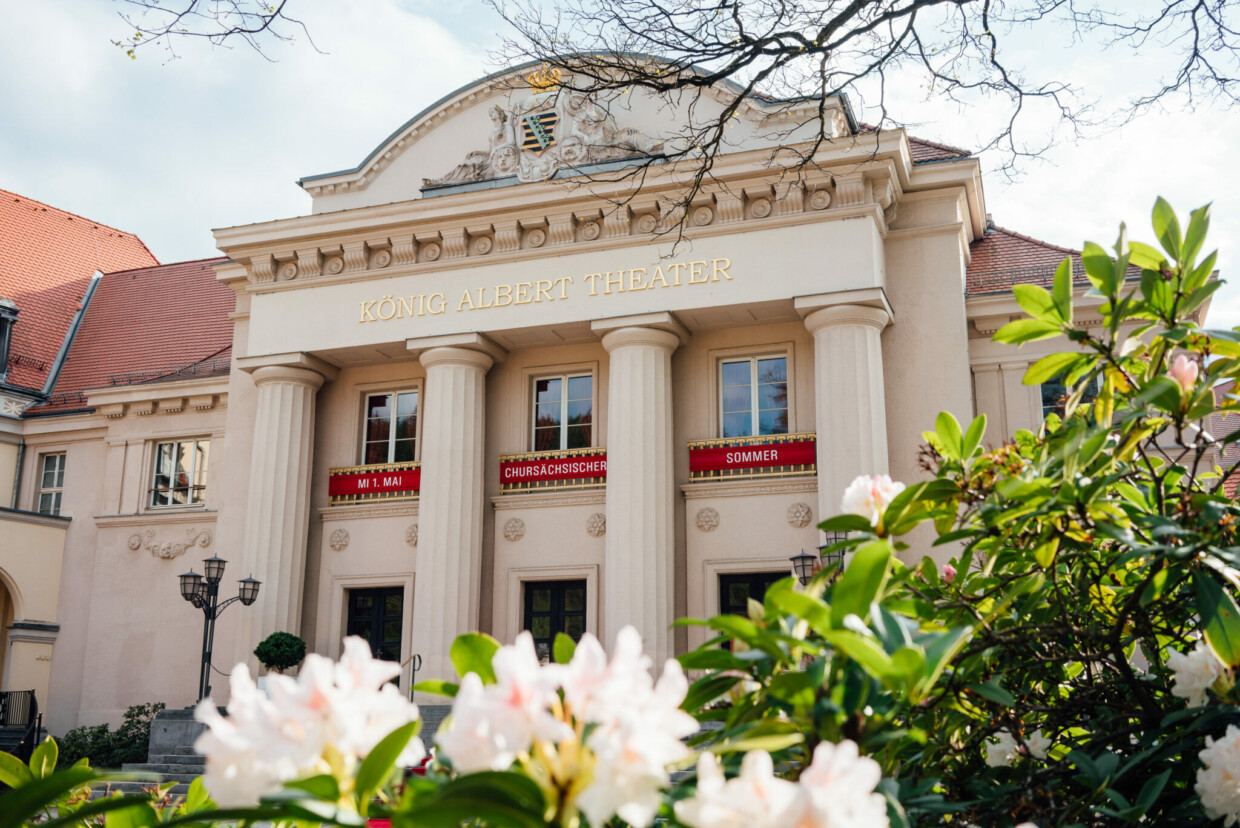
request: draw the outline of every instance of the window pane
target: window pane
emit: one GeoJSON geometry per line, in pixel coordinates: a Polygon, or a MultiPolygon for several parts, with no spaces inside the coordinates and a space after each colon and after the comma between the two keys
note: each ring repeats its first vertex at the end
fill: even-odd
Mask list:
{"type": "Polygon", "coordinates": [[[384,394],[368,396],[367,403],[367,413],[366,415],[368,419],[390,419],[391,415],[391,410],[390,405],[391,395],[384,394]]]}
{"type": "Polygon", "coordinates": [[[592,376],[577,376],[568,379],[568,400],[590,400],[592,397],[592,376]]]}
{"type": "Polygon", "coordinates": [[[382,634],[384,641],[396,641],[400,639],[400,632],[401,622],[397,619],[383,622],[382,634]]]}
{"type": "Polygon", "coordinates": [[[387,462],[388,452],[388,443],[385,441],[379,442],[367,443],[365,446],[363,463],[368,465],[373,464],[382,464],[387,462]]]}
{"type": "Polygon", "coordinates": [[[784,434],[788,432],[787,423],[787,414],[786,410],[768,410],[759,412],[759,429],[761,435],[780,434],[784,434]]]}
{"type": "Polygon", "coordinates": [[[747,386],[725,387],[723,391],[723,412],[747,412],[751,410],[751,388],[747,386]]]}
{"type": "Polygon", "coordinates": [[[559,425],[561,421],[561,407],[559,402],[540,404],[536,406],[536,427],[543,427],[555,425],[559,425]]]}
{"type": "Polygon", "coordinates": [[[742,413],[726,414],[723,417],[723,438],[729,438],[736,437],[751,436],[752,426],[751,415],[747,412],[742,413]]]}
{"type": "Polygon", "coordinates": [[[567,405],[568,425],[582,424],[587,424],[592,422],[592,403],[589,399],[580,401],[570,401],[567,405]]]}
{"type": "Polygon", "coordinates": [[[535,430],[533,451],[552,451],[560,449],[560,430],[558,426],[554,426],[550,428],[540,428],[535,430]]]}
{"type": "Polygon", "coordinates": [[[567,426],[567,433],[566,448],[570,449],[583,448],[587,448],[591,446],[591,433],[592,427],[589,425],[581,426],[567,426]]]}
{"type": "Polygon", "coordinates": [[[558,402],[561,398],[561,390],[562,380],[558,378],[553,379],[537,380],[535,384],[535,390],[536,394],[535,401],[537,403],[558,402]]]}
{"type": "Polygon", "coordinates": [[[787,377],[786,366],[786,358],[781,357],[779,358],[763,359],[758,361],[758,374],[757,379],[759,383],[776,382],[786,382],[787,377]]]}
{"type": "Polygon", "coordinates": [[[758,389],[759,408],[764,409],[778,408],[787,409],[787,388],[786,383],[771,383],[769,384],[759,384],[758,389]]]}
{"type": "Polygon", "coordinates": [[[54,506],[54,493],[43,493],[39,495],[38,512],[42,514],[54,514],[53,510],[54,506]]]}
{"type": "Polygon", "coordinates": [[[551,608],[551,591],[548,589],[537,589],[532,591],[532,607],[534,612],[549,612],[551,608]]]}
{"type": "Polygon", "coordinates": [[[415,459],[414,455],[415,441],[398,439],[395,443],[392,462],[400,463],[403,462],[411,462],[415,459]]]}
{"type": "Polygon", "coordinates": [[[550,616],[544,615],[532,618],[531,631],[535,638],[547,639],[551,637],[551,621],[550,616]]]}
{"type": "Polygon", "coordinates": [[[395,435],[396,439],[411,439],[416,437],[417,418],[416,414],[405,416],[397,416],[395,435]]]}
{"type": "Polygon", "coordinates": [[[385,603],[385,614],[398,616],[402,615],[403,595],[398,593],[386,595],[384,599],[385,603]]]}
{"type": "Polygon", "coordinates": [[[205,486],[209,455],[209,441],[200,441],[196,442],[197,456],[195,467],[195,484],[201,486],[205,486]]]}
{"type": "Polygon", "coordinates": [[[579,640],[585,631],[583,615],[573,615],[565,617],[564,632],[569,636],[575,640],[579,640]]]}
{"type": "Polygon", "coordinates": [[[732,606],[744,606],[749,596],[749,584],[742,582],[733,582],[728,585],[728,604],[732,606]]]}
{"type": "Polygon", "coordinates": [[[564,608],[566,612],[578,612],[584,610],[585,598],[585,590],[582,588],[572,588],[564,590],[564,608]]]}
{"type": "Polygon", "coordinates": [[[750,371],[751,363],[747,360],[739,362],[725,362],[722,366],[722,384],[725,386],[750,385],[750,371]]]}
{"type": "Polygon", "coordinates": [[[397,416],[401,417],[416,416],[418,407],[418,396],[417,392],[399,394],[397,401],[397,416]]]}
{"type": "Polygon", "coordinates": [[[61,513],[62,497],[62,492],[55,492],[53,495],[53,509],[52,514],[58,515],[61,513]]]}
{"type": "Polygon", "coordinates": [[[367,421],[366,432],[366,441],[371,442],[383,442],[387,441],[391,425],[391,419],[373,419],[367,421]]]}

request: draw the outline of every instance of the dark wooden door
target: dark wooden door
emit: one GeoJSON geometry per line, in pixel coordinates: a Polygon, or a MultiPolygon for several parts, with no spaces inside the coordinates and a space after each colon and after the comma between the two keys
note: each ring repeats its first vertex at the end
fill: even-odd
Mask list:
{"type": "Polygon", "coordinates": [[[361,637],[369,643],[373,654],[376,658],[399,662],[401,650],[401,633],[403,625],[403,586],[382,588],[349,590],[348,597],[347,634],[361,637]]]}
{"type": "Polygon", "coordinates": [[[586,599],[586,580],[572,580],[568,581],[552,581],[526,582],[524,590],[524,629],[532,633],[540,660],[546,662],[551,659],[553,645],[556,633],[564,632],[576,641],[585,633],[586,599]]]}

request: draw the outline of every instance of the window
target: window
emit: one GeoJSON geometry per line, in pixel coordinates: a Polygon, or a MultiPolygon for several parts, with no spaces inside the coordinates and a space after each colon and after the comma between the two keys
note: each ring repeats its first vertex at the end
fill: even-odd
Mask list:
{"type": "Polygon", "coordinates": [[[62,452],[43,455],[37,510],[39,514],[54,515],[60,515],[61,508],[66,454],[62,452]]]}
{"type": "MultiPolygon", "coordinates": [[[[1062,418],[1066,403],[1071,392],[1069,388],[1060,380],[1052,380],[1041,384],[1042,411],[1044,420],[1049,414],[1053,413],[1062,418]]],[[[1079,405],[1085,405],[1090,403],[1097,397],[1098,389],[1097,383],[1091,383],[1082,395],[1079,405]]]]}
{"type": "Polygon", "coordinates": [[[782,571],[729,574],[720,575],[720,613],[748,616],[748,600],[763,601],[767,589],[773,584],[791,576],[791,570],[782,571]]]}
{"type": "Polygon", "coordinates": [[[548,451],[590,447],[592,442],[593,378],[590,373],[537,379],[534,382],[534,408],[532,442],[532,451],[548,451]]]}
{"type": "Polygon", "coordinates": [[[362,637],[369,644],[374,657],[383,660],[400,661],[403,615],[403,587],[389,587],[385,588],[348,590],[347,635],[362,637]]]}
{"type": "Polygon", "coordinates": [[[585,632],[586,580],[524,582],[524,629],[532,633],[538,658],[544,663],[550,662],[555,636],[562,631],[577,642],[585,632]]]}
{"type": "Polygon", "coordinates": [[[723,360],[721,364],[721,437],[728,438],[788,433],[787,359],[784,355],[723,360]]]}
{"type": "Polygon", "coordinates": [[[159,443],[156,448],[150,506],[155,507],[172,507],[204,504],[210,440],[185,440],[159,443]]]}
{"type": "Polygon", "coordinates": [[[418,408],[418,390],[372,394],[366,397],[366,417],[363,447],[363,463],[368,465],[404,462],[411,462],[415,460],[418,408]]]}

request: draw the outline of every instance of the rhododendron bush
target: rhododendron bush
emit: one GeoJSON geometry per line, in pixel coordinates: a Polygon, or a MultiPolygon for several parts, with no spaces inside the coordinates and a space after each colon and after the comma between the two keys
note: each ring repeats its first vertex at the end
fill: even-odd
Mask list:
{"type": "Polygon", "coordinates": [[[822,523],[824,531],[849,534],[827,552],[845,551],[847,564],[826,566],[803,586],[791,577],[772,586],[745,614],[678,622],[707,628],[706,644],[665,664],[652,664],[636,631],[625,628],[612,641],[556,639],[553,663],[540,664],[528,633],[506,645],[476,632],[457,639],[451,655],[458,675],[419,686],[450,698],[452,714],[437,734],[418,734],[420,710],[389,682],[396,667],[372,659],[364,642],[347,639],[340,663],[310,655],[297,678],[272,676],[269,696],[258,693],[244,666],[233,673],[227,716],[204,705],[206,774],[183,802],[114,798],[86,804],[81,787],[100,776],[84,766],[55,774],[55,743],[47,742],[27,766],[0,754],[0,780],[17,789],[0,797],[0,825],[52,816],[66,824],[112,813],[125,827],[261,819],[356,825],[379,816],[402,826],[649,826],[660,820],[687,828],[873,828],[889,825],[1030,826],[1151,824],[1202,825],[1240,822],[1240,632],[1238,506],[1223,494],[1228,473],[1214,465],[1229,436],[1213,433],[1215,412],[1240,412],[1240,401],[1213,388],[1240,373],[1240,332],[1204,330],[1195,320],[1216,287],[1214,254],[1202,255],[1210,212],[1198,209],[1183,228],[1161,199],[1152,217],[1159,248],[1119,238],[1112,254],[1086,244],[1079,279],[1066,261],[1049,287],[1017,285],[1014,296],[1027,315],[1003,327],[994,338],[1013,345],[1060,338],[1062,350],[1032,362],[1026,383],[1063,382],[1067,397],[1038,433],[989,434],[982,416],[964,425],[945,412],[925,435],[922,480],[896,482],[876,470],[840,492],[841,514],[822,523]],[[1084,303],[1102,323],[1080,327],[1073,317],[1084,303]],[[430,751],[425,777],[404,772],[430,751]]]}

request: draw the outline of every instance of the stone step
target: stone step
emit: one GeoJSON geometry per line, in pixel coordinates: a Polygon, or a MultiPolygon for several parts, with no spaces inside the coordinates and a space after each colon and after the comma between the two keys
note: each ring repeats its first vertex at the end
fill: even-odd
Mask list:
{"type": "Polygon", "coordinates": [[[194,776],[201,775],[205,769],[204,765],[172,763],[159,763],[147,762],[145,763],[126,763],[122,765],[122,772],[154,773],[164,775],[187,775],[194,776]]]}
{"type": "MultiPolygon", "coordinates": [[[[113,782],[111,783],[97,783],[92,786],[92,799],[95,799],[117,793],[126,794],[133,794],[142,793],[156,784],[152,782],[113,782]]],[[[173,795],[184,795],[188,793],[189,787],[188,782],[181,782],[173,786],[169,793],[173,795]]]]}
{"type": "Polygon", "coordinates": [[[184,753],[152,754],[148,756],[148,762],[154,764],[172,764],[204,766],[207,757],[189,752],[184,753]]]}

